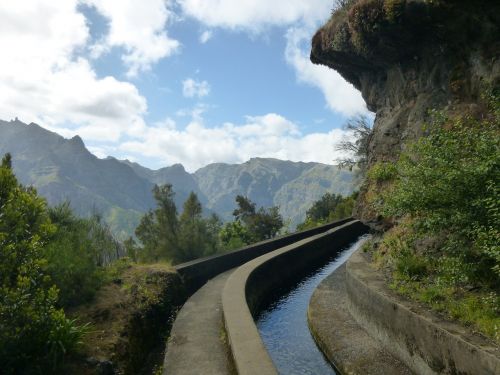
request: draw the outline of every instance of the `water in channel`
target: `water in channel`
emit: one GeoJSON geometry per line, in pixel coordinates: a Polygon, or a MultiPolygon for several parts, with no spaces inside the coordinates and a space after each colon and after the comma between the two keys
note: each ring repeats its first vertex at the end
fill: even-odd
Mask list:
{"type": "Polygon", "coordinates": [[[328,261],[324,266],[313,271],[290,290],[269,305],[258,315],[257,326],[264,343],[270,354],[272,359],[281,375],[324,375],[337,374],[317,347],[309,331],[307,320],[307,312],[309,301],[315,289],[323,279],[344,263],[354,251],[358,249],[366,239],[366,235],[360,238],[328,261]]]}

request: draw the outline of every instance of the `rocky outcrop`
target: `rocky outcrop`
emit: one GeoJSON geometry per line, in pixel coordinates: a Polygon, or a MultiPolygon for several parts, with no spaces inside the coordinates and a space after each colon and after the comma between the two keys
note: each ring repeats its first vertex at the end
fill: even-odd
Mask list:
{"type": "MultiPolygon", "coordinates": [[[[442,110],[452,113],[461,113],[465,111],[475,114],[481,114],[481,94],[487,89],[498,89],[500,78],[499,50],[500,3],[491,1],[425,0],[346,0],[343,6],[334,11],[330,20],[315,35],[312,41],[311,62],[334,68],[348,81],[361,91],[369,109],[377,114],[369,147],[368,167],[379,161],[394,161],[408,140],[421,136],[431,109],[442,110]]],[[[376,221],[375,214],[367,205],[366,186],[357,207],[357,216],[367,222],[376,221]]]]}

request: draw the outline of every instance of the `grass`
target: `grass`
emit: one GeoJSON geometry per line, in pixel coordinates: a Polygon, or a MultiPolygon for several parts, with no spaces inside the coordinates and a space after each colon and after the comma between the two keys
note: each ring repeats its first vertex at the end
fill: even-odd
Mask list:
{"type": "Polygon", "coordinates": [[[391,289],[411,300],[417,301],[446,319],[458,322],[472,331],[483,335],[500,345],[500,297],[497,291],[482,285],[473,285],[464,275],[467,271],[462,267],[456,268],[460,263],[459,259],[454,258],[416,248],[414,235],[409,225],[401,224],[388,231],[381,237],[375,238],[364,245],[363,251],[371,254],[372,261],[376,268],[384,272],[391,289]]]}
{"type": "Polygon", "coordinates": [[[428,279],[418,280],[405,279],[395,277],[390,285],[392,289],[409,298],[423,303],[431,309],[440,313],[449,319],[458,321],[469,328],[490,338],[500,345],[500,300],[496,294],[492,292],[480,291],[470,291],[460,288],[441,285],[428,279]]]}

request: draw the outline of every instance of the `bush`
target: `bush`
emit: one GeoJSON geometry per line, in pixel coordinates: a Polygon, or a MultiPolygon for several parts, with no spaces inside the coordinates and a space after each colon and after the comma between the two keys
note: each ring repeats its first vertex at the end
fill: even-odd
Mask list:
{"type": "Polygon", "coordinates": [[[393,190],[384,197],[385,205],[384,214],[400,217],[406,215],[413,218],[421,235],[438,234],[447,238],[442,248],[448,255],[465,254],[465,261],[475,265],[473,273],[476,279],[492,286],[498,286],[500,273],[500,206],[498,181],[500,181],[500,124],[498,116],[487,116],[480,121],[468,116],[452,120],[439,115],[429,131],[429,136],[421,139],[412,145],[401,157],[396,167],[398,177],[393,190]]]}
{"type": "Polygon", "coordinates": [[[393,217],[398,224],[385,234],[374,255],[378,262],[392,269],[393,287],[400,292],[412,298],[427,303],[432,307],[466,324],[472,324],[483,333],[500,342],[499,290],[500,282],[500,204],[499,195],[500,163],[500,102],[496,96],[488,101],[487,109],[479,119],[468,115],[452,118],[434,112],[434,120],[427,130],[428,135],[411,144],[401,156],[395,165],[374,165],[368,176],[375,181],[392,181],[391,185],[386,185],[381,201],[384,215],[393,217]]]}
{"type": "Polygon", "coordinates": [[[58,291],[53,285],[45,270],[48,262],[43,258],[43,249],[55,228],[51,223],[47,214],[45,201],[38,197],[34,189],[21,186],[17,181],[12,171],[10,155],[6,154],[0,167],[0,361],[3,374],[50,373],[59,363],[64,354],[76,346],[84,331],[65,317],[64,312],[56,307],[58,291]],[[72,331],[71,336],[65,333],[72,331]]]}
{"type": "Polygon", "coordinates": [[[395,178],[397,174],[396,166],[394,164],[390,163],[378,162],[373,165],[370,169],[367,174],[368,179],[372,181],[379,182],[387,181],[391,180],[395,178]]]}
{"type": "Polygon", "coordinates": [[[58,206],[49,209],[49,215],[53,223],[57,225],[57,230],[51,237],[45,249],[45,256],[48,261],[47,271],[59,290],[59,304],[64,307],[74,306],[91,300],[102,284],[105,270],[104,266],[121,255],[121,247],[114,238],[107,226],[103,223],[98,215],[87,218],[79,218],[74,215],[67,202],[58,206]]]}

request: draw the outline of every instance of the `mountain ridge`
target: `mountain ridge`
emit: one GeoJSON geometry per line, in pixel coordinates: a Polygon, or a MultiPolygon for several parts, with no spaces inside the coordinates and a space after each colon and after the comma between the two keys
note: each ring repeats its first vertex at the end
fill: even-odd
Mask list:
{"type": "Polygon", "coordinates": [[[101,160],[89,152],[80,136],[67,139],[34,123],[28,125],[16,119],[9,122],[0,120],[0,154],[11,152],[13,159],[14,170],[21,183],[34,186],[51,206],[69,200],[74,210],[81,215],[88,215],[99,211],[120,239],[131,235],[141,216],[155,205],[151,192],[154,184],[171,183],[176,194],[175,200],[178,210],[182,210],[182,204],[192,190],[197,194],[207,214],[216,213],[224,220],[231,220],[235,204],[235,198],[238,194],[247,196],[259,206],[280,206],[280,212],[293,226],[300,222],[313,201],[319,199],[326,191],[348,195],[354,190],[355,181],[351,172],[339,169],[332,165],[310,162],[295,162],[269,158],[252,158],[243,164],[214,163],[200,168],[193,173],[187,172],[181,163],[153,170],[131,161],[108,157],[101,160]]]}

